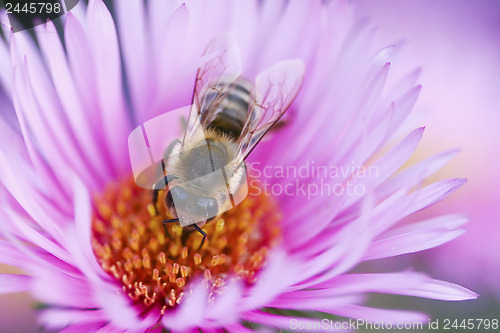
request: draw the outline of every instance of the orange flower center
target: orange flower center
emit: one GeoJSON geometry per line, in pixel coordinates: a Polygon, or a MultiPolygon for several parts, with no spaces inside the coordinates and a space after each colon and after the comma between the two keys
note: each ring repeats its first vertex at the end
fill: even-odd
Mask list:
{"type": "Polygon", "coordinates": [[[265,265],[269,250],[280,241],[281,231],[279,225],[280,215],[274,202],[255,186],[250,186],[248,195],[239,205],[223,214],[202,228],[208,235],[203,247],[199,249],[203,236],[189,227],[183,228],[177,223],[166,224],[166,233],[161,222],[172,217],[163,203],[167,190],[161,191],[157,205],[158,215],[152,203],[152,191],[139,188],[131,178],[109,185],[102,194],[94,198],[94,212],[92,221],[93,249],[102,269],[118,280],[123,290],[131,299],[148,307],[158,306],[162,312],[174,307],[182,301],[184,289],[189,280],[198,277],[204,279],[204,284],[210,289],[209,300],[213,300],[215,294],[224,292],[225,286],[230,279],[240,279],[250,285],[255,283],[258,271],[265,265]]]}

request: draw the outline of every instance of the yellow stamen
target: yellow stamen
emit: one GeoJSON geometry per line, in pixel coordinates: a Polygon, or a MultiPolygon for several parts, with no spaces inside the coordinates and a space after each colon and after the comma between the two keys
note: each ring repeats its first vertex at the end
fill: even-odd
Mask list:
{"type": "Polygon", "coordinates": [[[181,303],[185,288],[191,279],[202,278],[204,284],[209,290],[209,301],[213,302],[215,295],[223,292],[231,279],[238,279],[252,285],[257,282],[259,272],[266,263],[270,248],[279,243],[281,232],[279,225],[280,215],[275,204],[265,195],[252,192],[251,187],[248,197],[239,205],[223,214],[214,221],[204,225],[203,229],[208,235],[205,243],[200,250],[202,236],[188,227],[183,228],[178,224],[170,224],[166,226],[168,234],[164,230],[162,221],[173,217],[164,204],[166,191],[160,191],[157,207],[152,204],[152,191],[138,188],[131,178],[111,185],[101,195],[94,198],[94,210],[92,226],[93,237],[92,244],[95,255],[102,268],[121,283],[124,294],[129,296],[133,301],[146,307],[158,306],[162,314],[181,303]]]}

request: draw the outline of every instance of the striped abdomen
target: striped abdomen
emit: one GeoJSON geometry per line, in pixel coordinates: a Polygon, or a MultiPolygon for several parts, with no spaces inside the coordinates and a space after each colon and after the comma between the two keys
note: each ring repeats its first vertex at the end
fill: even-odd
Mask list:
{"type": "MultiPolygon", "coordinates": [[[[252,84],[243,78],[239,78],[229,86],[227,94],[219,105],[215,118],[208,126],[208,128],[216,130],[224,134],[231,136],[234,140],[238,139],[241,133],[247,119],[249,105],[251,97],[252,84]]],[[[217,92],[207,94],[206,98],[209,99],[214,98],[217,92]]]]}

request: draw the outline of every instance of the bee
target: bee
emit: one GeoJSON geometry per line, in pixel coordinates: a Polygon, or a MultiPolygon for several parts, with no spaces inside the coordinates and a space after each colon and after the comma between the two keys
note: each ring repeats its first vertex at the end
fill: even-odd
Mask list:
{"type": "Polygon", "coordinates": [[[204,63],[197,72],[191,107],[183,139],[174,141],[166,151],[162,164],[163,177],[153,185],[153,204],[156,210],[160,190],[167,189],[164,205],[176,218],[162,221],[166,231],[166,224],[179,222],[182,227],[193,228],[203,236],[200,249],[208,236],[200,227],[236,205],[240,201],[237,195],[246,185],[245,160],[267,132],[278,122],[295,98],[301,87],[304,73],[304,66],[301,60],[288,60],[278,63],[262,72],[257,76],[254,84],[240,75],[241,71],[240,59],[235,44],[228,36],[223,35],[210,42],[203,54],[204,63]]]}

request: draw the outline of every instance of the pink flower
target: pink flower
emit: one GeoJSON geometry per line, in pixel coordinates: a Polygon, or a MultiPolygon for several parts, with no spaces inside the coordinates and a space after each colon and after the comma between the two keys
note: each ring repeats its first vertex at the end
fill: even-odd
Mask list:
{"type": "MultiPolygon", "coordinates": [[[[362,305],[368,293],[383,293],[446,300],[475,299],[476,294],[458,285],[433,279],[420,272],[350,273],[360,263],[429,249],[457,237],[466,218],[458,215],[442,216],[410,224],[400,223],[404,218],[445,198],[464,183],[463,179],[447,179],[424,187],[420,184],[455,154],[447,151],[396,174],[416,148],[424,130],[417,128],[388,150],[382,150],[411,109],[421,88],[415,84],[418,72],[411,72],[386,92],[385,85],[393,46],[375,51],[370,45],[372,31],[356,23],[346,2],[297,1],[195,2],[179,5],[169,1],[122,1],[114,3],[117,24],[101,0],[91,0],[86,10],[82,4],[65,18],[62,43],[52,22],[35,28],[39,48],[25,31],[13,34],[5,30],[9,42],[0,44],[1,82],[15,109],[5,112],[7,119],[15,110],[17,122],[1,121],[0,173],[2,188],[0,256],[3,262],[23,268],[29,275],[0,275],[2,292],[29,291],[45,306],[40,312],[40,325],[65,331],[135,332],[165,328],[172,330],[246,331],[259,325],[289,330],[293,318],[314,325],[314,319],[296,318],[280,309],[324,312],[343,317],[386,322],[426,321],[424,313],[373,308],[362,305]],[[207,226],[208,244],[199,250],[199,236],[183,233],[179,225],[169,228],[172,240],[165,236],[157,217],[149,213],[151,193],[133,185],[126,139],[132,129],[155,116],[190,103],[195,75],[205,46],[222,32],[230,33],[239,47],[245,77],[250,78],[279,61],[298,57],[307,65],[301,90],[288,112],[284,127],[268,135],[247,160],[255,180],[246,201],[207,226]]],[[[173,124],[165,132],[179,131],[179,124],[173,124]]]]}

